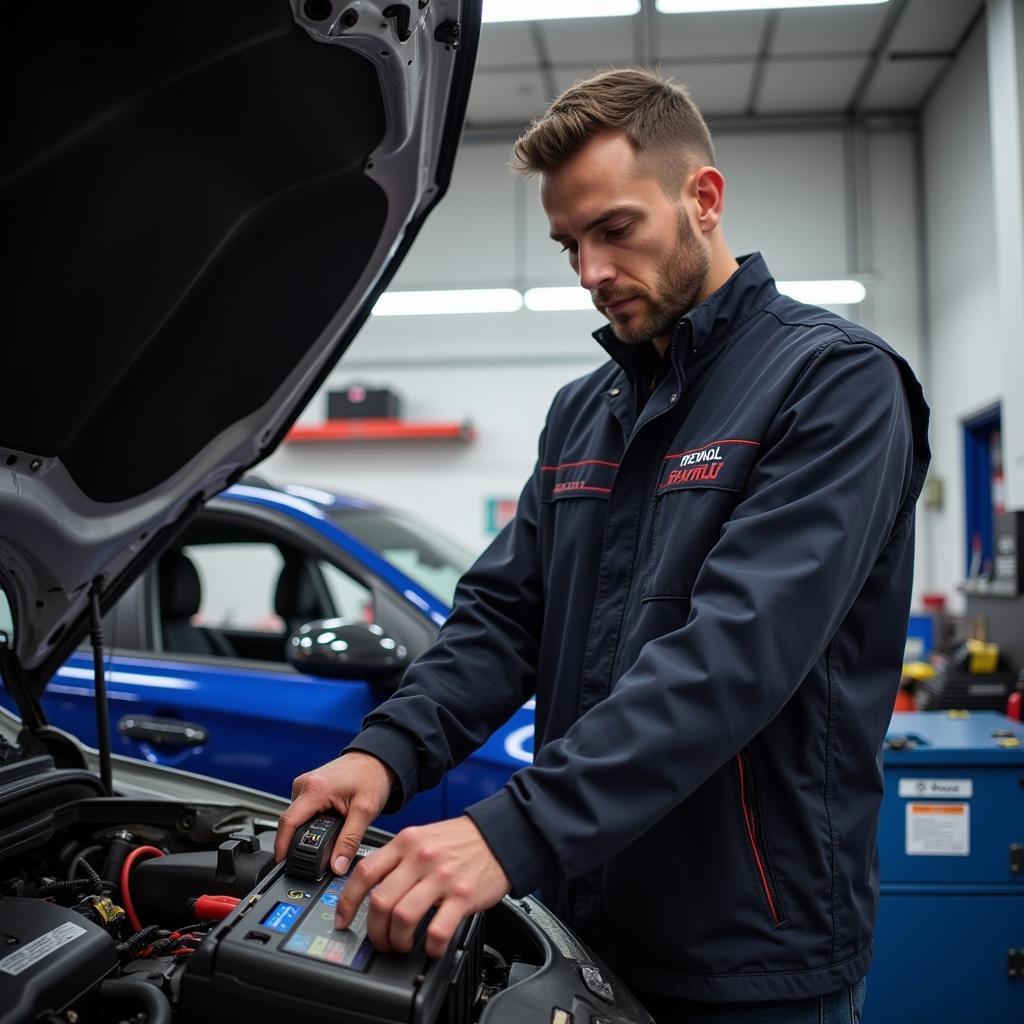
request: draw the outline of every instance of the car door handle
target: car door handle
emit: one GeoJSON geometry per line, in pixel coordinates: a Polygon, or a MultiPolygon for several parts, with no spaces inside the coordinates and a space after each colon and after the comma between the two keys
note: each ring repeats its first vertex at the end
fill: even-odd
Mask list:
{"type": "Polygon", "coordinates": [[[198,724],[170,718],[152,716],[148,717],[126,716],[120,719],[117,726],[119,733],[126,738],[136,740],[145,741],[157,746],[168,747],[184,747],[199,746],[207,742],[209,734],[206,728],[198,724]]]}

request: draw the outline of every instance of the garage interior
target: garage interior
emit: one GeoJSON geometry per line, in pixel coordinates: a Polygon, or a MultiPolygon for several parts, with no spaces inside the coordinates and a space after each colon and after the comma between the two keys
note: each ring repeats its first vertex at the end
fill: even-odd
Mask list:
{"type": "MultiPolygon", "coordinates": [[[[182,479],[216,430],[240,451],[266,451],[279,427],[281,443],[249,472],[222,475],[186,524],[103,610],[113,752],[289,798],[291,757],[311,769],[339,750],[335,716],[362,722],[447,620],[459,576],[514,517],[519,493],[536,466],[539,436],[555,392],[608,360],[591,335],[604,321],[551,237],[535,180],[511,172],[512,144],[564,89],[606,68],[654,67],[685,86],[707,119],[726,184],[724,230],[735,255],[761,252],[781,291],[867,326],[910,362],[930,406],[931,467],[917,506],[914,578],[899,700],[880,758],[885,785],[879,828],[881,900],[864,1019],[869,1022],[1024,1021],[1024,0],[483,0],[483,28],[451,182],[352,343],[290,427],[270,419],[260,436],[240,430],[299,378],[280,325],[295,324],[295,348],[321,342],[341,319],[333,290],[355,291],[394,211],[368,171],[385,130],[384,88],[361,59],[338,78],[330,46],[309,62],[301,32],[282,45],[281,77],[305,76],[324,106],[276,106],[273,124],[252,107],[254,137],[285,139],[274,159],[238,150],[228,130],[212,147],[237,207],[217,207],[218,190],[179,193],[176,208],[154,191],[146,201],[182,246],[176,277],[149,274],[143,252],[167,259],[165,239],[126,219],[103,257],[76,281],[83,305],[47,303],[45,289],[23,302],[43,334],[84,337],[59,384],[32,374],[40,357],[27,345],[10,354],[11,378],[23,381],[0,414],[0,449],[15,485],[56,454],[85,494],[83,520],[112,549],[122,544],[94,513],[182,479]],[[261,238],[259,289],[290,293],[272,318],[251,297],[252,278],[189,309],[157,354],[133,355],[138,325],[125,311],[189,292],[193,257],[246,221],[258,190],[275,193],[278,173],[301,184],[324,177],[324,193],[302,195],[303,232],[261,238]],[[319,152],[311,123],[334,116],[336,95],[373,93],[358,131],[334,137],[339,152],[319,152]],[[19,427],[50,401],[38,454],[19,427]],[[169,425],[164,444],[122,426],[148,418],[169,425]],[[245,716],[270,721],[277,735],[252,746],[245,716]],[[202,707],[199,695],[226,682],[237,689],[223,705],[202,707]],[[354,676],[342,654],[370,637],[373,647],[354,676]],[[114,262],[128,299],[115,306],[103,287],[114,262]],[[280,696],[308,666],[302,711],[280,696]],[[83,339],[107,332],[98,356],[83,339]],[[161,386],[177,373],[181,391],[161,386]]],[[[533,759],[535,701],[529,699],[481,751],[380,826],[391,831],[456,815],[533,759]]],[[[54,724],[103,749],[94,708],[94,652],[82,642],[36,699],[54,724]]],[[[255,60],[249,78],[217,93],[224,125],[268,80],[255,60]]],[[[292,33],[292,14],[327,21],[341,0],[290,0],[272,15],[292,33]]],[[[129,161],[97,188],[96,224],[111,201],[144,175],[129,161]]],[[[20,627],[4,592],[6,559],[0,526],[0,658],[20,627]]],[[[42,233],[58,238],[77,207],[57,188],[42,233]]],[[[158,146],[146,173],[189,179],[158,146]]],[[[55,269],[88,264],[72,244],[55,250],[55,269]]],[[[34,605],[42,609],[86,592],[53,586],[34,605]]],[[[15,227],[31,234],[37,213],[26,205],[15,227]]],[[[25,712],[0,686],[0,714],[25,712]]],[[[132,552],[157,550],[157,538],[144,533],[132,552]]],[[[397,7],[376,10],[401,33],[397,7]]],[[[593,1024],[570,1014],[551,1023],[593,1024]]]]}
{"type": "MultiPolygon", "coordinates": [[[[557,389],[605,360],[589,334],[600,322],[593,309],[529,309],[531,289],[570,289],[577,283],[549,233],[534,183],[507,171],[511,143],[560,90],[602,68],[635,64],[659,68],[687,86],[709,122],[727,187],[725,227],[736,252],[761,251],[779,282],[853,281],[864,286],[859,302],[809,298],[870,327],[909,359],[932,407],[930,476],[918,508],[914,601],[908,659],[925,659],[935,644],[969,636],[999,643],[1007,666],[1024,669],[1024,606],[1018,569],[1024,499],[1024,56],[1024,7],[999,0],[904,0],[846,7],[665,14],[644,0],[635,15],[484,24],[464,135],[449,194],[427,224],[389,291],[512,289],[527,300],[513,311],[420,316],[374,315],[286,443],[260,469],[272,479],[353,493],[416,512],[477,550],[489,542],[531,470],[547,405],[557,389]],[[327,417],[327,393],[353,389],[394,391],[409,423],[450,424],[452,437],[389,442],[317,440],[327,417]],[[999,595],[993,530],[1011,547],[1000,563],[1008,592],[999,595]],[[978,435],[983,467],[965,470],[965,450],[978,435]]],[[[994,883],[1011,880],[1008,849],[1024,837],[1019,814],[1008,832],[976,806],[972,857],[915,857],[904,847],[905,803],[891,795],[884,806],[880,954],[869,982],[868,1020],[967,1020],[987,1006],[988,1020],[1014,1020],[1024,1006],[1013,950],[1024,944],[1024,902],[994,883]],[[935,933],[960,937],[940,946],[960,963],[938,977],[935,933]],[[983,844],[994,859],[991,870],[979,866],[983,844]],[[933,885],[936,903],[914,891],[933,885]]],[[[991,736],[982,731],[933,737],[945,767],[988,757],[991,736]]],[[[908,770],[914,753],[904,750],[887,753],[886,784],[894,790],[908,770]]],[[[1000,785],[1013,786],[1021,764],[1016,760],[1000,785]]],[[[1001,771],[993,763],[961,771],[1001,771]]]]}

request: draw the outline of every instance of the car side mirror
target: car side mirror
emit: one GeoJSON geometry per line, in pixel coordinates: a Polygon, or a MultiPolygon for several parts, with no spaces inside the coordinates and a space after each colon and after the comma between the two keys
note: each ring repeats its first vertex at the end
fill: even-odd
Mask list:
{"type": "Polygon", "coordinates": [[[286,658],[299,671],[313,675],[347,679],[378,680],[401,673],[409,664],[408,652],[405,646],[386,632],[380,625],[335,618],[309,621],[291,634],[286,643],[286,658]]]}

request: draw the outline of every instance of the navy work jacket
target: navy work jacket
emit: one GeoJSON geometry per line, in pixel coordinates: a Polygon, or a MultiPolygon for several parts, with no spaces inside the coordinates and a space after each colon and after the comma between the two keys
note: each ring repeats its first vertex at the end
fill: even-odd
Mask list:
{"type": "Polygon", "coordinates": [[[410,668],[400,689],[369,717],[351,747],[381,757],[400,779],[390,807],[437,783],[531,695],[536,695],[535,758],[499,791],[467,809],[520,895],[540,887],[547,902],[635,989],[713,1001],[799,999],[835,991],[864,977],[870,962],[877,891],[876,829],[882,791],[881,748],[897,691],[911,595],[915,504],[928,466],[927,405],[907,363],[874,334],[831,313],[780,295],[760,255],[747,256],[727,283],[678,322],[653,393],[648,396],[651,345],[623,345],[607,328],[595,335],[613,360],[558,392],[542,435],[538,465],[521,495],[517,515],[465,576],[437,644],[410,668]]]}

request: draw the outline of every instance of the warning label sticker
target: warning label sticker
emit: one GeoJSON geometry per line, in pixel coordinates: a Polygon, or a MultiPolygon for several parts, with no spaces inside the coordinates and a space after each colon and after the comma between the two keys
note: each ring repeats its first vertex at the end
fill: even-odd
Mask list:
{"type": "Polygon", "coordinates": [[[973,797],[973,781],[969,779],[899,778],[898,793],[900,797],[930,800],[951,798],[956,799],[965,799],[973,797]]]}
{"type": "Polygon", "coordinates": [[[917,803],[911,802],[906,805],[906,855],[911,856],[967,856],[970,852],[969,823],[969,803],[917,803]]]}
{"type": "Polygon", "coordinates": [[[86,932],[84,928],[70,921],[37,938],[18,950],[0,959],[0,971],[12,975],[17,975],[45,958],[60,948],[86,932]]]}

